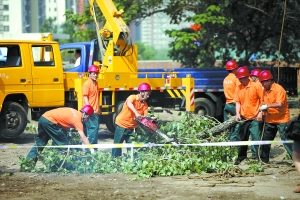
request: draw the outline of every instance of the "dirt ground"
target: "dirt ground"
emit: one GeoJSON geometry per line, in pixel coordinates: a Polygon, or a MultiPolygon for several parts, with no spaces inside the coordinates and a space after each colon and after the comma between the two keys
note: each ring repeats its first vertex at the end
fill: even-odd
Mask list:
{"type": "MultiPolygon", "coordinates": [[[[257,199],[300,199],[300,195],[292,192],[300,182],[300,177],[295,170],[291,160],[284,160],[286,152],[282,145],[272,145],[270,163],[264,166],[265,172],[254,174],[242,174],[240,169],[245,169],[249,166],[243,161],[233,172],[231,177],[220,174],[207,174],[203,175],[193,174],[186,176],[156,177],[148,179],[133,181],[127,179],[136,177],[135,175],[117,174],[110,174],[106,175],[100,174],[61,175],[56,173],[29,173],[19,172],[18,156],[22,155],[26,156],[30,148],[17,148],[3,149],[3,146],[16,145],[25,147],[34,145],[34,134],[30,133],[23,133],[21,137],[12,141],[0,141],[0,199],[97,199],[101,200],[108,199],[202,199],[206,200],[227,199],[244,199],[248,200],[257,199]]],[[[100,133],[106,133],[101,135],[98,143],[113,143],[112,136],[108,134],[105,126],[101,125],[100,133]]],[[[172,115],[165,112],[161,114],[161,119],[168,120],[178,119],[176,112],[172,115]]],[[[299,114],[300,109],[291,109],[291,113],[292,117],[299,114]]],[[[280,140],[277,136],[275,140],[280,140]]]]}

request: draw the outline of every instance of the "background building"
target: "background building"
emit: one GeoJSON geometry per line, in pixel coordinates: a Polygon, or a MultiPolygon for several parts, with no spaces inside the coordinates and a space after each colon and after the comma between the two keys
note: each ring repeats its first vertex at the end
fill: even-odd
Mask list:
{"type": "MultiPolygon", "coordinates": [[[[89,4],[88,0],[0,0],[0,34],[9,35],[7,34],[17,35],[23,33],[38,33],[44,21],[50,18],[57,18],[54,23],[57,27],[57,33],[61,33],[61,29],[60,27],[66,20],[64,14],[67,8],[75,13],[83,13],[85,5],[89,4]]],[[[186,23],[182,23],[178,25],[171,25],[169,17],[164,14],[159,13],[143,20],[139,26],[137,26],[132,22],[130,26],[132,41],[134,42],[139,41],[156,49],[167,49],[171,39],[163,32],[168,29],[179,29],[190,26],[186,23]]]]}
{"type": "Polygon", "coordinates": [[[147,45],[151,46],[156,49],[162,49],[169,48],[168,44],[173,40],[167,36],[164,32],[165,30],[169,30],[173,29],[178,30],[183,28],[190,27],[190,23],[183,22],[179,24],[170,24],[170,19],[166,14],[160,13],[158,13],[144,19],[138,27],[139,32],[137,33],[136,31],[136,39],[140,40],[143,43],[147,45]]]}
{"type": "Polygon", "coordinates": [[[24,33],[36,33],[40,32],[40,28],[45,20],[50,18],[56,18],[55,22],[58,28],[58,32],[60,32],[59,28],[66,20],[64,14],[66,9],[69,9],[76,13],[78,10],[77,6],[79,2],[76,0],[0,0],[0,34],[3,33],[17,34],[24,33]]]}

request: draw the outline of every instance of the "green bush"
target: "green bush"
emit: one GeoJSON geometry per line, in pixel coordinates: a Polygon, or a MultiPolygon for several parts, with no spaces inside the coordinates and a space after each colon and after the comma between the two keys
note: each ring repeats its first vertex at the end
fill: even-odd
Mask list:
{"type": "MultiPolygon", "coordinates": [[[[232,163],[237,157],[237,147],[225,146],[190,146],[181,144],[197,144],[207,142],[225,142],[227,139],[226,131],[215,137],[210,136],[204,139],[197,138],[197,133],[206,131],[218,123],[217,121],[206,117],[201,117],[187,113],[180,113],[183,115],[181,121],[165,122],[158,123],[160,129],[170,137],[176,137],[181,145],[167,145],[159,147],[154,147],[134,148],[133,157],[126,153],[122,156],[117,158],[112,158],[110,153],[98,151],[94,154],[90,154],[89,150],[81,149],[69,149],[65,151],[59,151],[53,148],[47,148],[40,154],[38,158],[45,166],[44,168],[34,168],[31,162],[27,161],[23,156],[20,156],[21,171],[44,172],[77,173],[117,173],[136,174],[140,177],[167,176],[180,175],[195,173],[201,174],[215,172],[221,172],[234,166],[232,163]]],[[[143,130],[138,128],[132,140],[137,143],[159,143],[161,139],[156,134],[148,133],[143,130]]],[[[78,133],[73,131],[69,131],[70,144],[81,144],[78,133]]],[[[51,146],[51,141],[47,144],[51,146]]],[[[256,169],[253,165],[251,168],[256,169]]]]}

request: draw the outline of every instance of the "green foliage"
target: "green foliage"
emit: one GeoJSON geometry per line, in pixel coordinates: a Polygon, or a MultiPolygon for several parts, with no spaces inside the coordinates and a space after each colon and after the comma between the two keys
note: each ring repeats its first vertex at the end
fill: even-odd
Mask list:
{"type": "Polygon", "coordinates": [[[2,176],[6,177],[13,176],[15,174],[13,172],[10,172],[2,174],[2,176]]]}
{"type": "Polygon", "coordinates": [[[65,22],[65,23],[61,25],[61,27],[63,31],[63,33],[69,35],[70,37],[70,39],[64,39],[59,41],[60,44],[69,43],[77,41],[75,33],[76,32],[75,29],[75,25],[68,21],[65,22]]]}
{"type": "Polygon", "coordinates": [[[27,126],[25,130],[28,131],[30,131],[32,133],[37,133],[38,131],[38,127],[35,126],[35,124],[29,124],[31,125],[27,126]]]}
{"type": "Polygon", "coordinates": [[[57,25],[55,24],[56,20],[56,17],[52,18],[50,17],[44,21],[41,26],[40,31],[40,32],[45,33],[57,33],[57,25]]]}
{"type": "Polygon", "coordinates": [[[248,164],[250,165],[246,170],[246,172],[264,172],[264,170],[261,164],[262,163],[260,163],[257,161],[249,161],[248,164]]]}
{"type": "Polygon", "coordinates": [[[163,49],[157,49],[155,52],[155,60],[171,60],[169,56],[168,55],[169,49],[165,48],[163,49]]]}
{"type": "Polygon", "coordinates": [[[141,42],[137,42],[136,44],[138,47],[138,60],[154,60],[155,56],[155,50],[151,47],[141,42]]]}
{"type": "MultiPolygon", "coordinates": [[[[86,5],[82,14],[75,14],[71,11],[70,10],[66,10],[65,14],[66,18],[66,25],[64,26],[73,26],[75,31],[73,32],[69,29],[69,33],[73,42],[89,41],[95,38],[97,38],[95,26],[93,18],[90,12],[89,6],[87,5],[86,5]]],[[[98,13],[101,13],[98,7],[95,7],[96,15],[97,18],[99,22],[103,21],[103,16],[98,13]]]]}
{"type": "Polygon", "coordinates": [[[181,62],[183,66],[187,67],[196,68],[199,66],[199,60],[198,55],[201,48],[200,47],[195,45],[193,41],[194,38],[199,38],[202,36],[199,34],[193,33],[193,32],[190,28],[186,28],[178,31],[176,30],[169,30],[165,31],[166,34],[174,38],[174,42],[173,40],[169,45],[170,49],[168,56],[172,59],[181,62]]]}
{"type": "Polygon", "coordinates": [[[138,60],[170,60],[170,59],[168,55],[168,49],[160,49],[156,50],[150,46],[143,44],[145,43],[139,42],[134,43],[138,46],[138,60]]]}
{"type": "MultiPolygon", "coordinates": [[[[194,0],[186,2],[172,0],[168,5],[168,10],[176,10],[176,12],[170,12],[169,16],[172,18],[172,22],[177,23],[180,21],[189,21],[192,23],[201,24],[203,28],[200,40],[201,44],[198,55],[194,58],[199,61],[199,67],[206,66],[213,66],[213,62],[209,65],[209,61],[213,61],[211,55],[217,55],[216,59],[222,60],[225,62],[230,59],[239,59],[239,65],[249,65],[249,58],[253,53],[257,53],[259,59],[263,59],[276,60],[278,56],[279,47],[281,56],[289,65],[299,61],[298,49],[300,42],[296,39],[299,38],[299,33],[294,31],[298,27],[298,23],[300,16],[300,9],[298,1],[286,1],[286,13],[284,14],[284,1],[273,1],[263,0],[258,3],[255,1],[242,2],[233,0],[229,0],[222,3],[218,1],[198,1],[194,0]],[[284,16],[284,29],[282,33],[282,22],[284,16]],[[183,14],[187,12],[194,14],[186,16],[183,14]],[[207,54],[204,52],[210,52],[207,54]],[[195,6],[190,6],[192,4],[195,6]]],[[[177,43],[172,44],[171,58],[179,60],[185,57],[180,54],[172,51],[180,51],[188,57],[188,52],[181,51],[183,50],[175,47],[185,47],[185,43],[177,39],[177,43]]],[[[172,36],[175,40],[181,36],[177,34],[172,36]]],[[[179,32],[185,31],[181,29],[179,32]]],[[[262,62],[261,65],[266,64],[262,62]]]]}
{"type": "Polygon", "coordinates": [[[33,172],[37,171],[33,169],[35,169],[35,163],[33,159],[29,159],[27,160],[22,154],[19,158],[20,170],[22,172],[33,172]]]}
{"type": "Polygon", "coordinates": [[[292,159],[290,155],[288,154],[287,153],[283,159],[284,160],[291,160],[292,159]]]}
{"type": "MultiPolygon", "coordinates": [[[[89,150],[81,149],[59,149],[47,148],[38,156],[38,160],[46,167],[40,168],[34,167],[34,160],[27,160],[21,155],[20,160],[21,171],[42,172],[77,173],[119,173],[136,174],[142,178],[156,176],[166,176],[181,175],[195,173],[203,174],[213,172],[220,172],[233,167],[232,163],[237,157],[237,147],[224,147],[212,146],[213,147],[192,146],[166,145],[162,147],[140,148],[135,148],[131,158],[130,153],[117,158],[112,158],[110,153],[98,151],[94,154],[90,154],[89,150]]],[[[198,132],[204,132],[214,126],[217,122],[209,118],[203,117],[201,119],[196,116],[189,113],[179,113],[183,115],[182,120],[175,122],[159,122],[160,130],[172,137],[177,138],[180,144],[197,144],[211,142],[222,142],[226,141],[226,134],[201,140],[196,136],[198,132]]],[[[132,139],[134,143],[148,142],[151,143],[159,143],[161,139],[157,134],[150,134],[141,129],[137,129],[136,133],[132,139]]],[[[81,144],[78,133],[73,130],[67,132],[69,139],[69,144],[81,144]]],[[[49,141],[48,145],[52,145],[52,141],[49,141]]],[[[152,111],[149,116],[153,116],[152,111]]]]}

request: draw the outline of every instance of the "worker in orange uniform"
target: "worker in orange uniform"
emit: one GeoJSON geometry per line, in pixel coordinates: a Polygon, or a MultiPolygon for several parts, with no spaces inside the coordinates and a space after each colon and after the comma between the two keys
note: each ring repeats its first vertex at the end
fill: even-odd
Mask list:
{"type": "Polygon", "coordinates": [[[258,77],[261,71],[260,69],[253,69],[250,74],[250,77],[252,82],[256,82],[260,84],[259,79],[258,77]]]}
{"type": "MultiPolygon", "coordinates": [[[[86,123],[93,114],[94,112],[92,106],[83,106],[81,110],[79,111],[72,108],[66,107],[54,109],[46,112],[40,117],[38,124],[38,134],[35,140],[35,144],[27,155],[26,159],[33,159],[36,164],[37,158],[39,152],[43,151],[44,148],[47,144],[49,139],[52,139],[53,143],[58,146],[68,145],[68,139],[66,135],[62,129],[66,129],[75,128],[78,132],[82,141],[86,145],[91,145],[84,133],[83,123],[86,123]]],[[[58,148],[58,150],[65,150],[65,148],[58,148]]],[[[94,149],[90,149],[91,153],[94,153],[94,149]]]]}
{"type": "MultiPolygon", "coordinates": [[[[253,69],[250,74],[250,80],[254,83],[258,84],[258,86],[262,88],[262,86],[260,82],[258,77],[261,71],[262,70],[255,68],[257,69],[253,69]]],[[[256,150],[254,146],[255,145],[251,145],[252,159],[257,159],[257,155],[256,150]]],[[[259,123],[260,127],[261,125],[260,129],[262,129],[262,127],[263,123],[259,123]]],[[[251,138],[251,133],[250,135],[250,140],[253,140],[252,136],[251,138]]],[[[263,88],[260,92],[263,92],[263,88]]],[[[264,117],[264,114],[263,115],[264,117]]]]}
{"type": "MultiPolygon", "coordinates": [[[[287,140],[285,132],[285,128],[286,124],[290,119],[290,114],[288,106],[286,92],[281,85],[274,82],[273,77],[270,71],[264,70],[259,74],[259,79],[264,89],[263,98],[264,104],[258,110],[265,112],[265,120],[264,131],[262,134],[262,140],[274,140],[278,130],[282,140],[287,140]]],[[[260,158],[262,162],[268,163],[269,161],[270,145],[260,145],[260,158]]],[[[283,145],[292,159],[292,144],[285,144],[283,145]]]]}
{"type": "MultiPolygon", "coordinates": [[[[116,118],[116,127],[114,135],[114,143],[123,143],[124,140],[127,143],[131,143],[130,138],[134,133],[134,131],[137,126],[137,124],[134,119],[136,117],[143,116],[147,116],[148,114],[148,105],[146,101],[149,97],[151,93],[151,88],[149,84],[147,83],[141,83],[138,87],[138,92],[140,92],[136,95],[130,95],[127,99],[121,111],[116,118]]],[[[112,151],[112,157],[116,157],[121,156],[122,150],[121,148],[113,148],[112,151]]],[[[129,149],[128,147],[127,152],[129,149]]]]}
{"type": "MultiPolygon", "coordinates": [[[[228,115],[234,116],[236,115],[236,111],[235,106],[234,96],[237,85],[239,85],[240,84],[237,78],[236,77],[236,72],[238,68],[238,67],[237,63],[233,60],[229,60],[226,64],[226,70],[228,71],[228,75],[225,78],[223,82],[223,86],[224,92],[226,99],[226,103],[224,107],[223,113],[225,114],[223,116],[225,121],[229,119],[228,115]]],[[[232,141],[237,141],[237,135],[232,132],[231,132],[228,137],[229,140],[232,141]]]]}
{"type": "Polygon", "coordinates": [[[91,65],[88,70],[89,74],[89,79],[84,82],[82,91],[83,95],[83,97],[84,105],[88,105],[92,106],[94,110],[94,114],[86,124],[85,129],[86,136],[87,136],[91,144],[97,144],[98,142],[99,120],[100,116],[99,97],[99,92],[98,85],[97,81],[99,72],[99,67],[94,65],[91,65]]]}
{"type": "MultiPolygon", "coordinates": [[[[248,141],[251,133],[252,141],[259,141],[261,132],[260,128],[260,124],[262,120],[262,112],[258,112],[259,107],[262,105],[262,88],[250,81],[248,67],[244,66],[237,69],[236,76],[241,84],[237,88],[234,99],[236,102],[236,122],[245,121],[242,123],[238,123],[235,127],[235,131],[237,131],[239,141],[248,141]]],[[[237,165],[243,160],[247,158],[247,152],[248,146],[239,146],[238,157],[235,163],[237,165]]],[[[257,154],[258,145],[254,145],[255,151],[257,154]]]]}

